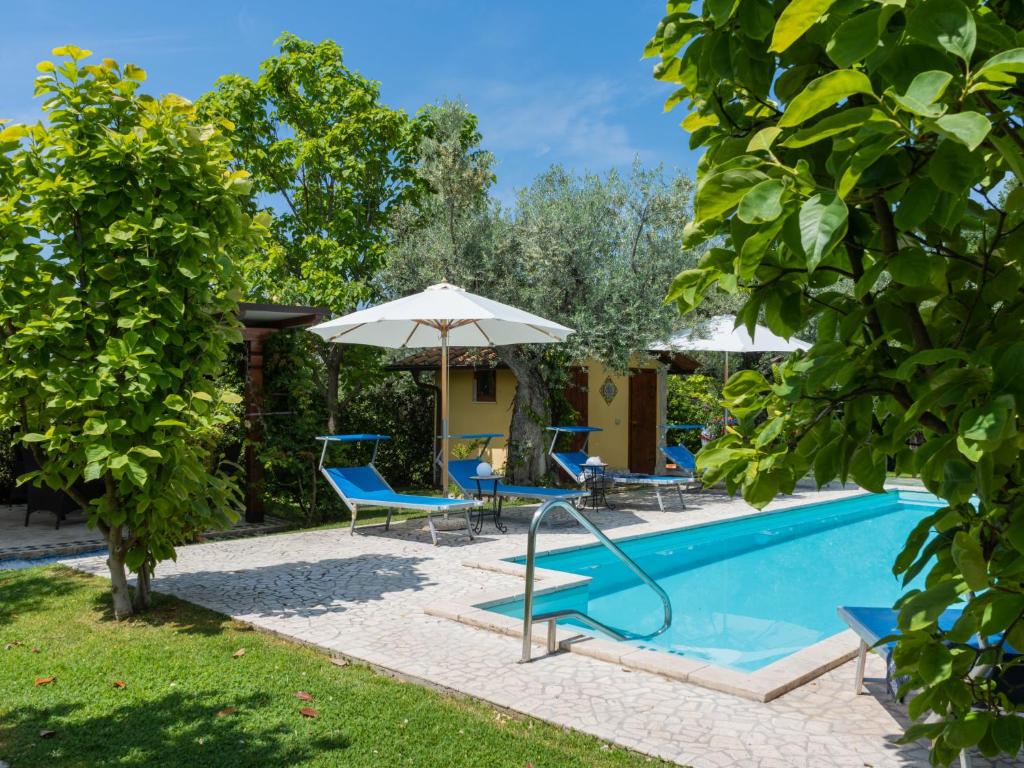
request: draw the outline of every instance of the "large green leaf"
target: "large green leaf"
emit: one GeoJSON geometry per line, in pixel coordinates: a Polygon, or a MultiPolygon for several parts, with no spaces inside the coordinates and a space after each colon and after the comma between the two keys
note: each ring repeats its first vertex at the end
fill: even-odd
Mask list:
{"type": "MultiPolygon", "coordinates": [[[[940,257],[929,254],[919,247],[907,247],[902,249],[888,261],[887,268],[893,280],[903,285],[914,286],[926,286],[932,282],[932,271],[933,263],[941,267],[943,261],[940,257]]],[[[899,369],[899,372],[903,370],[902,364],[899,369]]],[[[911,359],[917,359],[916,355],[911,359]]]]}
{"type": "Polygon", "coordinates": [[[995,55],[980,65],[974,74],[975,77],[982,77],[996,73],[1024,73],[1024,48],[1014,48],[995,55]]]}
{"type": "Polygon", "coordinates": [[[737,211],[737,216],[743,221],[750,224],[764,223],[777,219],[783,211],[781,200],[785,187],[781,180],[769,179],[756,185],[741,199],[737,211]]]}
{"type": "Polygon", "coordinates": [[[902,197],[894,217],[897,227],[904,230],[916,228],[926,220],[934,208],[939,192],[935,185],[927,179],[915,179],[907,188],[902,197]]]}
{"type": "Polygon", "coordinates": [[[855,15],[840,25],[832,35],[826,46],[827,56],[840,68],[846,68],[863,59],[875,50],[880,45],[879,24],[882,11],[881,7],[876,7],[855,15]]]}
{"type": "Polygon", "coordinates": [[[832,5],[835,0],[792,0],[784,9],[775,26],[769,50],[776,52],[783,52],[807,32],[810,27],[819,22],[832,5]]]}
{"type": "Polygon", "coordinates": [[[951,554],[956,564],[970,589],[977,591],[983,590],[989,586],[987,566],[979,541],[965,531],[960,531],[955,534],[951,554]]]}
{"type": "MultiPolygon", "coordinates": [[[[946,738],[955,751],[976,745],[985,736],[988,726],[989,714],[971,711],[959,718],[953,720],[947,725],[946,738]]],[[[970,700],[970,691],[965,691],[968,701],[970,700]]]]}
{"type": "Polygon", "coordinates": [[[808,199],[801,207],[798,219],[800,242],[807,260],[808,269],[813,270],[844,236],[847,228],[848,216],[847,206],[839,196],[833,193],[819,193],[808,199]]]}
{"type": "Polygon", "coordinates": [[[918,673],[927,683],[934,685],[950,678],[953,673],[953,658],[948,648],[938,643],[930,643],[924,648],[918,661],[918,673]]]}
{"type": "Polygon", "coordinates": [[[735,11],[739,3],[739,0],[705,0],[705,4],[716,26],[721,26],[726,23],[735,11]]]}
{"type": "Polygon", "coordinates": [[[833,115],[826,116],[811,125],[798,130],[780,144],[790,148],[800,148],[834,136],[865,128],[882,129],[888,127],[899,128],[899,124],[876,106],[865,106],[846,109],[833,115]]]}
{"type": "Polygon", "coordinates": [[[844,69],[828,73],[812,81],[791,100],[778,124],[782,127],[797,126],[824,110],[837,104],[855,94],[873,94],[871,82],[864,73],[854,70],[844,69]]]}
{"type": "Polygon", "coordinates": [[[917,74],[911,82],[904,95],[908,98],[929,106],[942,96],[951,81],[953,76],[949,73],[941,70],[929,70],[917,74]]]}
{"type": "Polygon", "coordinates": [[[708,177],[699,187],[695,203],[695,213],[698,220],[709,219],[722,215],[733,208],[748,191],[757,184],[767,179],[765,174],[757,170],[744,168],[727,170],[708,177]]]}
{"type": "Polygon", "coordinates": [[[965,586],[950,580],[945,580],[933,585],[927,589],[910,597],[901,606],[899,616],[899,627],[905,631],[913,631],[922,629],[934,623],[946,608],[953,604],[959,599],[959,595],[965,590],[965,586]]]}
{"type": "Polygon", "coordinates": [[[1017,715],[1009,715],[998,719],[992,724],[992,736],[996,745],[1005,755],[1017,755],[1021,748],[1024,735],[1024,726],[1017,715]]]}
{"type": "Polygon", "coordinates": [[[884,455],[876,455],[869,445],[862,445],[855,451],[850,463],[850,474],[856,483],[867,490],[879,493],[884,490],[884,483],[886,474],[885,459],[884,455]]]}
{"type": "Polygon", "coordinates": [[[899,140],[899,135],[894,134],[887,136],[882,136],[869,143],[864,144],[857,148],[844,168],[837,186],[837,191],[840,196],[845,199],[858,183],[862,175],[899,140]]]}
{"type": "Polygon", "coordinates": [[[940,143],[928,164],[928,173],[932,181],[939,189],[959,195],[965,194],[984,171],[982,160],[959,142],[947,139],[940,143]]]}
{"type": "Polygon", "coordinates": [[[1013,400],[1011,396],[1000,396],[990,403],[971,408],[962,416],[960,434],[965,439],[980,442],[991,442],[1006,439],[1016,434],[1013,400]]]}
{"type": "Polygon", "coordinates": [[[966,5],[958,0],[927,0],[919,6],[910,19],[909,29],[916,38],[929,45],[943,49],[955,55],[965,62],[969,63],[977,41],[976,24],[972,13],[966,5]]]}
{"type": "Polygon", "coordinates": [[[940,117],[935,121],[936,127],[945,135],[963,144],[972,151],[978,147],[984,140],[991,128],[991,124],[985,116],[977,112],[971,111],[966,111],[955,114],[947,114],[940,117]]]}

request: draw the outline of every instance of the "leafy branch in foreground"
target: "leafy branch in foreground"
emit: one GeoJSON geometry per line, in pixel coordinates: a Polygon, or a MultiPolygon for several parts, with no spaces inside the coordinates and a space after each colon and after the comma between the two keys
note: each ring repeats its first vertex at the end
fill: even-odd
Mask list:
{"type": "Polygon", "coordinates": [[[746,301],[738,318],[749,327],[762,315],[770,328],[786,336],[814,328],[815,346],[779,365],[772,380],[748,370],[730,379],[724,397],[740,423],[699,456],[706,482],[721,482],[759,507],[812,471],[819,485],[837,477],[881,492],[889,460],[899,472],[917,475],[949,505],[920,523],[893,568],[908,583],[924,571],[923,589],[912,589],[900,603],[898,665],[918,693],[910,705],[915,719],[933,711],[939,718],[913,726],[907,737],[929,737],[934,761],[948,764],[961,748],[976,745],[986,754],[1018,752],[1023,731],[1005,684],[1018,664],[1007,648],[1024,649],[1024,471],[1020,414],[1024,406],[1024,297],[1020,256],[1024,242],[1024,194],[1016,186],[1024,167],[1024,139],[1021,134],[1022,12],[1016,3],[909,0],[905,2],[727,0],[707,3],[672,2],[645,54],[660,57],[654,76],[678,86],[665,108],[685,103],[691,148],[703,148],[692,224],[685,245],[711,244],[700,265],[677,276],[669,295],[685,313],[716,292],[738,294],[746,301]],[[936,617],[956,603],[965,609],[951,632],[940,632],[936,617]],[[976,653],[965,642],[976,633],[996,639],[976,653]]]}

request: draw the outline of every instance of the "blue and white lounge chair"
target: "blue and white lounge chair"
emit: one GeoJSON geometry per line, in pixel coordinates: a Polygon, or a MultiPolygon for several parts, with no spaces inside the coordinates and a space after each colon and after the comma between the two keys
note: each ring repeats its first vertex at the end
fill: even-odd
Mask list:
{"type": "MultiPolygon", "coordinates": [[[[838,615],[860,638],[855,681],[855,691],[858,695],[863,692],[864,673],[868,650],[873,650],[886,658],[887,664],[892,650],[895,646],[895,640],[879,646],[878,644],[883,638],[899,636],[900,632],[897,626],[898,612],[892,608],[878,607],[843,607],[837,609],[838,615]]],[[[959,609],[947,609],[939,618],[939,626],[944,630],[949,630],[963,612],[959,609]]],[[[890,692],[895,697],[895,685],[890,692]]]]}
{"type": "MultiPolygon", "coordinates": [[[[521,485],[511,485],[501,482],[490,488],[471,479],[475,475],[478,464],[483,461],[485,452],[491,439],[504,437],[499,433],[449,435],[450,439],[483,441],[477,457],[473,459],[449,460],[449,475],[464,493],[470,496],[480,494],[489,495],[494,487],[499,498],[499,510],[501,499],[513,497],[534,500],[541,504],[556,499],[575,503],[589,495],[587,491],[579,489],[575,490],[521,485]]],[[[440,453],[435,459],[440,464],[440,453]]]]}
{"type": "Polygon", "coordinates": [[[316,437],[324,443],[319,464],[320,471],[351,512],[350,534],[355,532],[358,509],[368,507],[388,509],[385,530],[389,529],[394,509],[418,510],[426,513],[433,544],[438,545],[437,533],[432,516],[433,513],[461,512],[465,518],[469,539],[473,539],[469,510],[479,505],[476,501],[427,496],[419,496],[397,493],[380,474],[373,465],[380,441],[391,439],[388,435],[365,434],[333,435],[316,437]],[[333,443],[374,442],[373,453],[368,465],[352,467],[324,467],[328,445],[333,443]]]}
{"type": "MultiPolygon", "coordinates": [[[[887,687],[891,695],[896,698],[900,682],[893,674],[895,670],[891,660],[892,651],[895,646],[895,639],[879,645],[884,638],[897,638],[900,634],[897,624],[898,611],[883,607],[844,607],[837,608],[838,616],[861,638],[855,676],[855,692],[860,695],[863,691],[866,657],[869,650],[873,650],[883,656],[887,663],[887,687]]],[[[960,608],[949,608],[938,617],[938,626],[945,631],[950,630],[963,613],[960,608]]],[[[1013,667],[1006,675],[1016,677],[1017,682],[1009,684],[1005,691],[1012,702],[1020,703],[1022,689],[1019,683],[1020,677],[1019,667],[1013,667]]],[[[970,754],[965,750],[960,753],[960,768],[971,768],[972,762],[970,754]]],[[[976,649],[981,646],[976,635],[967,643],[976,649]]],[[[1003,646],[1006,653],[1015,655],[1019,652],[1007,644],[1003,646]]],[[[1001,639],[998,635],[988,638],[988,644],[993,645],[1001,639]]],[[[1009,679],[1005,678],[1000,683],[1007,684],[1009,679]]]]}
{"type": "MultiPolygon", "coordinates": [[[[556,463],[580,485],[585,485],[586,476],[583,468],[589,457],[586,451],[590,433],[603,431],[599,428],[585,426],[549,426],[548,430],[555,433],[548,453],[556,463]],[[566,451],[555,451],[557,440],[561,434],[584,434],[584,444],[580,450],[566,451]]],[[[695,485],[694,479],[673,475],[657,475],[627,472],[610,472],[605,475],[608,480],[617,485],[646,485],[654,488],[660,511],[665,510],[661,492],[663,488],[672,487],[677,490],[682,508],[686,508],[683,489],[695,485]]]]}
{"type": "Polygon", "coordinates": [[[681,444],[673,446],[667,445],[667,432],[679,430],[683,431],[704,430],[703,425],[695,424],[666,424],[661,427],[662,433],[662,441],[659,447],[661,451],[676,467],[680,471],[691,477],[696,477],[696,457],[686,446],[681,444]]]}

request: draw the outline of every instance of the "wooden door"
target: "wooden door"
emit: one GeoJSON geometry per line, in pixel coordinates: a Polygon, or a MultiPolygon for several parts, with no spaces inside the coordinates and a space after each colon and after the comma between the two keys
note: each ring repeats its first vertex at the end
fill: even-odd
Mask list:
{"type": "MultiPolygon", "coordinates": [[[[565,396],[568,404],[578,413],[578,426],[587,426],[589,414],[588,397],[588,369],[584,367],[575,367],[570,369],[569,381],[565,389],[565,396]]],[[[581,450],[586,436],[582,434],[573,435],[570,450],[581,450]]]]}
{"type": "Polygon", "coordinates": [[[631,471],[643,473],[654,473],[656,464],[657,438],[657,372],[652,369],[631,370],[629,381],[629,440],[628,447],[629,467],[631,471]]]}

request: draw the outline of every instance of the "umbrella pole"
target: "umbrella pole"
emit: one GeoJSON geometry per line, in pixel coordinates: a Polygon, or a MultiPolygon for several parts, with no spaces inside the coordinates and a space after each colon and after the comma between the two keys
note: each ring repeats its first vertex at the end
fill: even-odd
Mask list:
{"type": "Polygon", "coordinates": [[[442,326],[441,333],[441,402],[442,420],[441,424],[442,432],[442,492],[443,496],[448,496],[449,474],[448,468],[449,462],[449,417],[448,386],[449,382],[448,371],[448,326],[442,326]]]}

